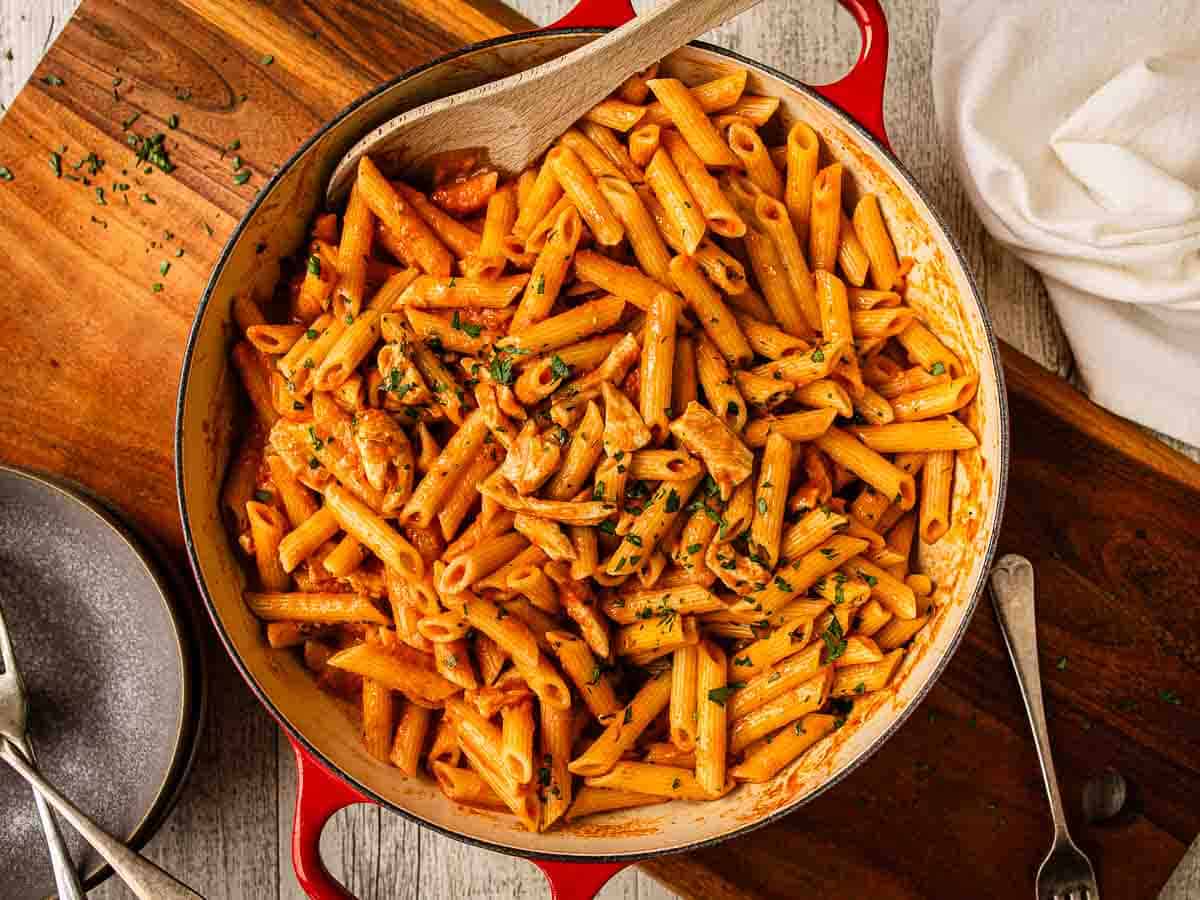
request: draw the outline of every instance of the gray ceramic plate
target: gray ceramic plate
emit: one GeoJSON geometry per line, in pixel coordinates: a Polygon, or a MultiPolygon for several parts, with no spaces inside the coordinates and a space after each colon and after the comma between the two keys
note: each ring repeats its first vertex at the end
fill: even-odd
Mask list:
{"type": "MultiPolygon", "coordinates": [[[[31,739],[44,775],[112,834],[138,847],[149,839],[169,809],[191,761],[202,705],[192,627],[174,612],[165,582],[137,541],[98,504],[65,487],[35,475],[0,466],[0,599],[29,697],[31,739]]],[[[54,884],[42,834],[28,786],[6,766],[0,765],[0,873],[4,873],[3,896],[12,900],[39,900],[54,892],[54,884]]],[[[66,840],[90,887],[109,872],[70,827],[63,827],[66,840]]]]}

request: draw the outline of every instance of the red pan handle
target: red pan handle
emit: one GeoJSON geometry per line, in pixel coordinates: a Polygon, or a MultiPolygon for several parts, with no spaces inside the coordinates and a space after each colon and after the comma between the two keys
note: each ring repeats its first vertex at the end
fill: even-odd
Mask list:
{"type": "Polygon", "coordinates": [[[340,809],[353,804],[369,801],[340,778],[331,773],[307,753],[295,739],[287,735],[295,753],[298,771],[298,782],[292,840],[292,853],[294,870],[301,887],[312,900],[354,900],[353,896],[331,876],[321,860],[319,842],[322,831],[329,818],[340,809]]]}
{"type": "Polygon", "coordinates": [[[562,862],[536,859],[532,860],[543,872],[550,886],[553,900],[591,900],[610,879],[630,864],[625,862],[584,863],[562,862]]]}
{"type": "MultiPolygon", "coordinates": [[[[886,147],[890,148],[883,117],[883,101],[889,46],[887,21],[879,0],[838,0],[854,17],[860,31],[861,43],[859,56],[851,70],[841,80],[828,84],[814,87],[815,91],[835,104],[865,128],[886,147]]],[[[635,16],[635,12],[629,0],[580,0],[569,13],[548,27],[617,27],[635,16]]]]}
{"type": "Polygon", "coordinates": [[[854,18],[860,30],[861,44],[858,58],[848,73],[836,82],[814,87],[815,91],[839,107],[868,131],[887,148],[891,149],[885,126],[883,112],[884,88],[887,70],[889,39],[886,17],[879,0],[838,0],[854,18]]]}

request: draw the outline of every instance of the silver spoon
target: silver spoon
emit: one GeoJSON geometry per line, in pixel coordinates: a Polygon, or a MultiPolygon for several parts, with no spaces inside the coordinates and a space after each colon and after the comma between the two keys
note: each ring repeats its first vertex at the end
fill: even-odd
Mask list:
{"type": "Polygon", "coordinates": [[[564,131],[629,78],[691,40],[755,5],[760,0],[666,0],[620,27],[568,53],[529,70],[415,108],[382,124],[361,140],[339,161],[327,189],[327,199],[332,206],[352,181],[358,163],[362,156],[384,154],[400,171],[443,151],[486,148],[489,162],[502,171],[512,173],[524,169],[564,131]]]}

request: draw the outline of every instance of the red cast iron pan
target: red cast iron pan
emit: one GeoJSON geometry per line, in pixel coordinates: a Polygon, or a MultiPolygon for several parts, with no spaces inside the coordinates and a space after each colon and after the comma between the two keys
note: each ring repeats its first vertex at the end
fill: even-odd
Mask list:
{"type": "MultiPolygon", "coordinates": [[[[292,849],[295,871],[302,888],[316,900],[341,900],[352,896],[329,875],[320,857],[319,837],[330,816],[354,803],[373,802],[315,760],[289,733],[296,755],[299,772],[292,849]]],[[[855,18],[862,40],[859,56],[850,71],[837,82],[812,88],[864,127],[886,148],[891,149],[883,122],[883,94],[888,58],[888,35],[886,19],[878,0],[838,0],[855,18]]],[[[626,861],[570,862],[531,859],[547,875],[555,900],[590,900],[608,880],[631,863],[626,861]]],[[[567,14],[544,31],[576,28],[617,27],[637,15],[629,0],[582,0],[567,14]]]]}
{"type": "MultiPolygon", "coordinates": [[[[986,311],[953,243],[913,182],[891,156],[883,122],[883,91],[888,52],[886,22],[878,0],[838,0],[854,16],[863,38],[859,57],[847,76],[834,83],[810,89],[763,65],[710,45],[694,43],[691,52],[748,68],[798,95],[812,111],[834,122],[834,131],[846,131],[843,152],[860,147],[866,169],[898,183],[909,212],[942,249],[928,255],[926,265],[952,282],[960,300],[944,330],[962,335],[966,356],[978,361],[981,378],[980,424],[988,449],[966,502],[968,523],[959,523],[960,554],[935,575],[956,594],[950,619],[914,662],[912,684],[897,688],[895,704],[872,729],[863,727],[861,743],[849,746],[841,764],[795,793],[770,806],[745,806],[729,826],[713,827],[715,812],[701,825],[665,836],[656,829],[638,838],[617,830],[604,839],[570,834],[544,846],[457,825],[456,812],[429,815],[373,784],[374,777],[343,752],[334,754],[313,728],[334,727],[309,713],[305,729],[290,720],[304,717],[271,694],[270,678],[284,682],[286,665],[263,659],[258,624],[240,602],[240,571],[218,517],[214,498],[225,463],[208,444],[220,407],[213,397],[228,386],[222,370],[231,286],[254,274],[252,264],[259,258],[255,237],[278,243],[304,239],[294,210],[321,191],[322,169],[305,165],[306,153],[389,89],[424,77],[444,91],[454,92],[482,51],[519,55],[531,37],[507,36],[467,47],[403,75],[356,102],[306,143],[262,192],[228,243],[200,306],[185,355],[176,431],[176,469],[185,539],[201,591],[218,632],[250,686],[286,732],[295,749],[299,773],[292,856],[298,880],[312,898],[335,900],[351,896],[326,871],[319,854],[319,835],[331,815],[354,803],[376,802],[460,840],[511,854],[528,855],[545,873],[557,900],[587,900],[618,871],[637,859],[714,844],[766,824],[836,783],[887,739],[932,686],[960,640],[981,593],[998,532],[1008,463],[1007,412],[998,353],[986,311]],[[294,175],[291,195],[281,194],[285,175],[294,175]]],[[[620,25],[635,15],[628,0],[581,0],[573,11],[542,33],[563,40],[620,25]]],[[[339,728],[342,751],[350,738],[339,728]]]]}

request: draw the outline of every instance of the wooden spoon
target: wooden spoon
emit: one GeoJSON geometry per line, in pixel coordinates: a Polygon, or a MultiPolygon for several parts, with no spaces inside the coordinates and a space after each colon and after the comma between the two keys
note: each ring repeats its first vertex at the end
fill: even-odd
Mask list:
{"type": "Polygon", "coordinates": [[[655,8],[583,46],[532,69],[415,108],[380,125],[353,147],[337,165],[326,192],[331,206],[349,187],[362,156],[384,156],[390,169],[403,173],[437,153],[476,148],[486,150],[489,164],[510,175],[524,169],[564,131],[629,78],[692,39],[755,5],[760,0],[665,0],[655,8]]]}

